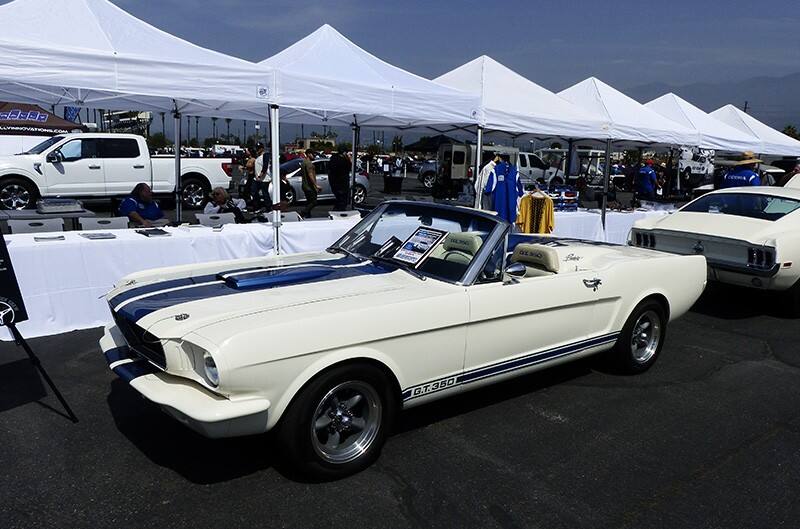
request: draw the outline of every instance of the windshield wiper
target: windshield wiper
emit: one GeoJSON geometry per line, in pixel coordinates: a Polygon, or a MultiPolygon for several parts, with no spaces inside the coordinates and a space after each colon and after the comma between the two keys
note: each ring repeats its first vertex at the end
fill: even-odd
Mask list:
{"type": "Polygon", "coordinates": [[[364,261],[365,257],[354,253],[340,246],[332,246],[328,248],[327,247],[327,251],[331,253],[340,253],[353,258],[359,261],[364,261]]]}
{"type": "Polygon", "coordinates": [[[397,262],[393,260],[388,258],[375,255],[372,255],[368,257],[371,261],[376,262],[388,264],[394,266],[407,272],[413,276],[421,280],[421,281],[425,281],[427,277],[416,271],[406,267],[397,262]]]}

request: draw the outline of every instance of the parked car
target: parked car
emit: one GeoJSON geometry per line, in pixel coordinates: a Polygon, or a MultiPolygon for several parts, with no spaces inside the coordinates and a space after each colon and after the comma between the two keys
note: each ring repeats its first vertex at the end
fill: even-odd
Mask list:
{"type": "MultiPolygon", "coordinates": [[[[285,162],[280,167],[281,175],[286,175],[291,187],[285,194],[285,200],[291,204],[305,201],[306,197],[302,189],[302,182],[301,169],[303,158],[298,158],[285,162]]],[[[318,195],[318,200],[323,200],[336,199],[330,186],[327,170],[328,158],[313,160],[315,166],[317,183],[322,189],[318,195]]],[[[369,179],[365,172],[361,172],[356,174],[353,200],[356,205],[364,204],[369,190],[369,179]]]]}
{"type": "Polygon", "coordinates": [[[785,293],[788,311],[800,316],[800,234],[800,189],[761,186],[730,188],[709,192],[687,204],[672,215],[636,221],[628,244],[681,255],[704,255],[707,261],[709,278],[717,282],[785,293]]]}
{"type": "MultiPolygon", "coordinates": [[[[142,182],[149,183],[156,196],[172,196],[175,190],[174,157],[151,157],[145,139],[138,135],[107,133],[82,133],[54,136],[25,152],[12,156],[0,157],[0,207],[4,209],[21,209],[33,207],[39,197],[61,197],[82,198],[123,197],[129,194],[136,184],[142,182]]],[[[199,207],[213,187],[230,187],[232,167],[230,159],[182,158],[181,173],[181,185],[184,204],[189,207],[199,207]]]]}
{"type": "Polygon", "coordinates": [[[375,460],[399,410],[603,351],[621,372],[641,373],[653,365],[662,349],[668,322],[684,314],[701,294],[706,283],[706,265],[703,256],[677,256],[619,245],[513,234],[511,224],[489,213],[460,207],[409,201],[384,202],[324,252],[228,261],[152,270],[127,276],[106,296],[116,323],[107,326],[100,343],[111,370],[182,423],[208,437],[238,436],[275,430],[283,461],[316,478],[336,478],[361,470],[375,460]]]}

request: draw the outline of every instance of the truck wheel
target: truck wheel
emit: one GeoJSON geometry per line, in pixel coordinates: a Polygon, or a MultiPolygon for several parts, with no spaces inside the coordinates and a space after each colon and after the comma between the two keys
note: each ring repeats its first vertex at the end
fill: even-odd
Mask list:
{"type": "Polygon", "coordinates": [[[198,209],[202,206],[203,202],[210,192],[210,185],[202,179],[190,177],[185,179],[182,183],[182,192],[181,194],[184,206],[190,209],[198,209]]]}
{"type": "Polygon", "coordinates": [[[315,378],[300,391],[282,417],[277,429],[277,438],[290,466],[287,470],[320,480],[338,479],[365,469],[377,459],[389,431],[397,405],[397,399],[392,386],[380,370],[370,365],[359,364],[336,367],[315,378]]]}
{"type": "Polygon", "coordinates": [[[366,200],[367,194],[366,188],[361,184],[357,184],[354,187],[353,200],[354,204],[359,205],[364,204],[366,200]]]}
{"type": "Polygon", "coordinates": [[[22,178],[10,178],[3,180],[0,184],[0,208],[14,210],[19,210],[34,207],[39,196],[38,189],[30,182],[22,178]]]}

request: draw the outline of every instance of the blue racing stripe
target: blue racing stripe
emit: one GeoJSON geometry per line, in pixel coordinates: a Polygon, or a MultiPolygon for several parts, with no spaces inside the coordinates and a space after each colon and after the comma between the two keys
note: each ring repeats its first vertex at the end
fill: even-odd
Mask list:
{"type": "Polygon", "coordinates": [[[116,366],[113,370],[115,374],[128,383],[137,378],[145,375],[160,372],[157,368],[145,360],[138,360],[140,361],[130,362],[116,366]]]}
{"type": "MultiPolygon", "coordinates": [[[[291,286],[359,276],[389,273],[395,270],[390,267],[386,268],[369,263],[362,266],[341,268],[329,267],[330,273],[320,274],[318,270],[312,273],[306,273],[307,268],[294,269],[290,268],[269,270],[268,276],[261,275],[258,281],[244,287],[236,287],[228,283],[235,278],[210,284],[168,292],[157,293],[138,300],[131,301],[117,311],[119,315],[130,321],[134,322],[149,314],[156,311],[185,303],[235,294],[240,294],[244,291],[252,291],[263,290],[285,286],[291,286]]],[[[248,277],[244,276],[237,281],[242,281],[248,277]]]]}

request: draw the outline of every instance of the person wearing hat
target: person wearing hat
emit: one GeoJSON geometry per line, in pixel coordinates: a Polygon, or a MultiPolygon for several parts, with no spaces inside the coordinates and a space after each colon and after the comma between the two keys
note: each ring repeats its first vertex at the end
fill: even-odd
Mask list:
{"type": "Polygon", "coordinates": [[[761,178],[755,170],[756,164],[763,162],[756,158],[753,152],[747,151],[741,155],[740,159],[735,162],[733,168],[727,172],[723,178],[722,184],[722,188],[753,186],[761,186],[761,178]]]}
{"type": "Polygon", "coordinates": [[[654,163],[652,159],[648,159],[643,167],[641,168],[636,176],[635,185],[635,191],[639,199],[653,200],[656,195],[656,189],[659,187],[657,174],[653,168],[654,163]]]}

